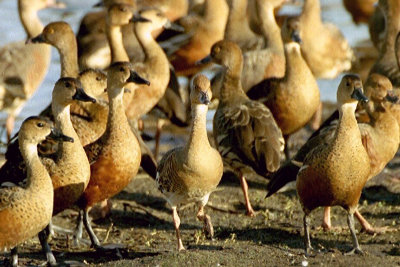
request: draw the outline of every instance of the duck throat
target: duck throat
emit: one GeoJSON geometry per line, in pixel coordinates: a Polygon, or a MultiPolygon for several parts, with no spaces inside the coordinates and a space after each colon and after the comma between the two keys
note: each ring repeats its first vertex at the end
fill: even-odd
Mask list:
{"type": "Polygon", "coordinates": [[[281,31],[278,25],[277,25],[274,13],[274,7],[269,3],[265,1],[260,5],[257,0],[257,14],[260,19],[261,27],[261,31],[268,44],[268,48],[278,51],[283,51],[283,44],[281,36],[281,31]]]}
{"type": "Polygon", "coordinates": [[[210,29],[219,29],[222,33],[223,34],[224,32],[228,17],[229,9],[228,5],[225,0],[205,0],[205,7],[204,18],[207,26],[208,24],[210,29]]]}
{"type": "Polygon", "coordinates": [[[220,99],[221,103],[227,103],[231,101],[233,97],[240,96],[246,96],[243,90],[241,82],[241,74],[243,66],[242,61],[242,59],[233,60],[233,63],[226,67],[225,72],[222,88],[221,87],[220,99]]]}
{"type": "Polygon", "coordinates": [[[27,34],[27,38],[31,38],[35,37],[41,33],[44,27],[43,26],[37,14],[38,11],[20,3],[21,1],[19,1],[18,8],[20,19],[25,30],[27,34]]]}
{"type": "Polygon", "coordinates": [[[321,18],[320,1],[318,0],[305,0],[302,12],[300,16],[301,20],[308,24],[320,25],[321,23],[321,18]]]}
{"type": "Polygon", "coordinates": [[[359,139],[361,144],[361,136],[360,132],[355,115],[355,111],[358,103],[354,101],[350,103],[346,103],[340,106],[339,111],[339,121],[334,139],[339,142],[348,142],[348,140],[355,140],[359,139]]]}
{"type": "Polygon", "coordinates": [[[148,23],[140,23],[135,26],[135,33],[145,55],[144,64],[150,64],[154,67],[158,67],[159,64],[166,65],[168,65],[168,60],[165,54],[162,49],[154,39],[151,34],[153,27],[148,23]],[[160,61],[159,58],[165,58],[165,61],[160,61]]]}
{"type": "Polygon", "coordinates": [[[63,134],[73,138],[75,142],[59,142],[59,148],[61,152],[61,158],[71,151],[71,153],[78,153],[77,148],[81,147],[81,144],[78,135],[77,135],[70,118],[70,105],[65,106],[57,105],[52,105],[52,110],[54,115],[56,128],[60,130],[63,134]]]}
{"type": "Polygon", "coordinates": [[[125,61],[129,61],[129,58],[127,53],[123,44],[123,38],[120,26],[108,25],[107,26],[107,37],[110,45],[111,53],[111,57],[112,63],[125,61]]]}
{"type": "Polygon", "coordinates": [[[123,128],[127,126],[130,130],[126,115],[125,116],[125,111],[123,103],[124,88],[115,88],[113,89],[108,89],[109,107],[109,111],[108,115],[107,126],[105,134],[108,137],[123,128]]]}
{"type": "Polygon", "coordinates": [[[70,77],[77,78],[79,74],[78,60],[77,51],[77,44],[75,36],[72,33],[72,36],[65,36],[64,35],[65,39],[64,41],[59,43],[56,47],[59,53],[61,62],[61,77],[70,77]]]}
{"type": "Polygon", "coordinates": [[[205,147],[210,147],[209,141],[208,139],[206,125],[206,121],[208,106],[203,104],[195,104],[192,109],[192,119],[190,135],[185,149],[187,150],[189,154],[194,152],[198,153],[199,150],[205,147]]]}
{"type": "Polygon", "coordinates": [[[25,140],[21,140],[24,138],[19,138],[19,144],[21,153],[24,160],[26,164],[28,181],[27,188],[34,191],[42,188],[45,183],[48,186],[52,187],[51,180],[48,173],[46,169],[39,159],[37,148],[37,144],[25,140]]]}

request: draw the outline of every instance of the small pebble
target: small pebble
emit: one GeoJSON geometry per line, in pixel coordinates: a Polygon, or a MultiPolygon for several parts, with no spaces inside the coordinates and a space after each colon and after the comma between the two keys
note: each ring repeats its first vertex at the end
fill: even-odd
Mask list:
{"type": "Polygon", "coordinates": [[[307,267],[308,265],[308,261],[304,260],[302,262],[302,266],[307,267]]]}

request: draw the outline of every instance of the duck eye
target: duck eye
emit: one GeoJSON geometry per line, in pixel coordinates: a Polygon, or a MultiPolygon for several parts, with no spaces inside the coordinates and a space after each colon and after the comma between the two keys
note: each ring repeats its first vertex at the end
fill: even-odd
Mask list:
{"type": "Polygon", "coordinates": [[[101,79],[98,75],[96,78],[96,81],[100,81],[101,79]]]}
{"type": "Polygon", "coordinates": [[[67,88],[71,87],[71,85],[68,81],[65,85],[67,88]]]}
{"type": "Polygon", "coordinates": [[[36,124],[38,125],[37,126],[41,128],[44,127],[44,124],[40,122],[36,124]]]}
{"type": "Polygon", "coordinates": [[[124,72],[124,68],[122,66],[120,69],[120,72],[124,72]]]}
{"type": "Polygon", "coordinates": [[[155,14],[159,17],[161,17],[163,15],[160,13],[155,14]]]}
{"type": "Polygon", "coordinates": [[[350,86],[350,82],[346,82],[346,86],[350,86]]]}

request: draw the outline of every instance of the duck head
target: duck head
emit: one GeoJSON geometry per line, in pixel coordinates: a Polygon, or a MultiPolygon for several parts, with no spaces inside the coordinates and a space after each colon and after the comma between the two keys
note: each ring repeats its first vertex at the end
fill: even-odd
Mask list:
{"type": "Polygon", "coordinates": [[[366,102],[364,103],[368,102],[368,98],[364,95],[362,83],[361,79],[358,75],[354,74],[346,74],[342,79],[339,85],[339,87],[337,93],[337,101],[339,106],[342,106],[344,104],[349,104],[347,103],[354,104],[356,106],[359,101],[366,102]]]}
{"type": "Polygon", "coordinates": [[[295,42],[299,44],[303,43],[302,42],[300,32],[300,24],[299,19],[295,17],[291,18],[290,17],[285,19],[284,23],[281,29],[281,34],[282,40],[285,44],[288,43],[295,42]]]}
{"type": "Polygon", "coordinates": [[[42,33],[35,37],[27,40],[27,43],[45,43],[54,46],[58,49],[65,46],[68,47],[70,43],[76,43],[75,35],[72,29],[68,23],[61,21],[53,22],[49,24],[43,29],[42,33]]]}
{"type": "Polygon", "coordinates": [[[192,106],[197,105],[209,105],[212,98],[212,94],[210,82],[208,78],[204,75],[200,74],[196,75],[194,79],[191,87],[190,96],[191,104],[192,106]]]}
{"type": "Polygon", "coordinates": [[[79,75],[79,79],[82,84],[83,88],[85,88],[85,92],[90,96],[94,98],[99,98],[104,99],[104,100],[108,98],[104,95],[105,90],[107,87],[107,76],[104,72],[100,70],[90,69],[86,69],[86,70],[80,73],[79,75]]]}
{"type": "Polygon", "coordinates": [[[152,8],[142,10],[136,15],[131,19],[135,24],[135,28],[136,32],[147,32],[151,33],[152,31],[157,30],[161,28],[170,29],[181,32],[183,32],[184,28],[172,22],[158,9],[152,8]]]}
{"type": "Polygon", "coordinates": [[[72,78],[66,77],[68,78],[60,78],[55,85],[52,95],[53,103],[63,106],[67,106],[71,104],[75,100],[87,102],[89,101],[95,104],[96,100],[95,99],[87,95],[83,89],[81,83],[78,79],[72,78]]]}
{"type": "Polygon", "coordinates": [[[204,64],[212,62],[219,65],[231,70],[236,69],[241,72],[242,62],[243,62],[243,58],[241,50],[239,46],[233,42],[225,40],[223,40],[214,44],[211,49],[211,53],[206,57],[199,61],[195,64],[204,64]]]}
{"type": "Polygon", "coordinates": [[[64,135],[59,131],[58,131],[53,127],[53,123],[49,120],[43,117],[33,116],[28,118],[23,122],[18,135],[20,145],[22,141],[23,142],[27,142],[33,144],[37,144],[47,139],[50,139],[55,141],[59,141],[74,142],[73,138],[64,135]]]}
{"type": "Polygon", "coordinates": [[[113,4],[108,7],[107,12],[106,21],[107,19],[107,24],[114,26],[120,26],[129,24],[131,19],[133,18],[135,12],[136,6],[134,6],[126,4],[113,4]]]}

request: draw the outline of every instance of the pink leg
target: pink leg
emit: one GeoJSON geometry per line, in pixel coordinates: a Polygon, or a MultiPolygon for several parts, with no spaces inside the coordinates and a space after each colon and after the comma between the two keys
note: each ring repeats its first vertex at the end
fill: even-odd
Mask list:
{"type": "Polygon", "coordinates": [[[165,123],[166,122],[162,119],[157,119],[157,126],[155,136],[155,143],[154,156],[157,160],[157,157],[159,152],[159,148],[161,133],[163,127],[165,123]]]}
{"type": "Polygon", "coordinates": [[[205,214],[203,205],[201,205],[198,211],[197,216],[198,220],[202,221],[204,223],[204,227],[203,229],[205,234],[208,239],[212,239],[214,235],[214,231],[211,220],[209,215],[205,214]]]}
{"type": "Polygon", "coordinates": [[[15,122],[15,118],[14,115],[10,115],[12,114],[8,115],[7,119],[6,120],[6,127],[7,139],[7,143],[9,142],[11,138],[11,134],[13,130],[15,122]]]}
{"type": "Polygon", "coordinates": [[[311,120],[310,121],[310,127],[314,130],[318,130],[321,124],[322,117],[323,105],[321,101],[320,104],[317,110],[314,114],[311,120]]]}
{"type": "Polygon", "coordinates": [[[331,221],[330,214],[331,206],[330,208],[329,206],[324,208],[324,216],[323,221],[321,227],[322,225],[322,227],[325,231],[329,231],[330,230],[332,226],[331,225],[331,221]]]}
{"type": "Polygon", "coordinates": [[[252,207],[249,199],[248,190],[248,185],[246,180],[244,176],[245,175],[241,175],[240,180],[241,185],[245,200],[246,209],[247,211],[246,215],[252,217],[256,216],[255,215],[255,212],[252,207]]]}
{"type": "Polygon", "coordinates": [[[376,228],[371,226],[369,222],[364,218],[358,210],[357,208],[354,214],[355,215],[357,219],[360,223],[363,229],[366,233],[371,234],[382,233],[388,230],[386,227],[380,228],[376,228]]]}
{"type": "Polygon", "coordinates": [[[176,232],[177,239],[178,245],[178,251],[182,251],[186,249],[184,248],[180,234],[179,228],[180,224],[180,219],[178,214],[177,211],[176,207],[172,207],[172,212],[174,225],[176,232]]]}

